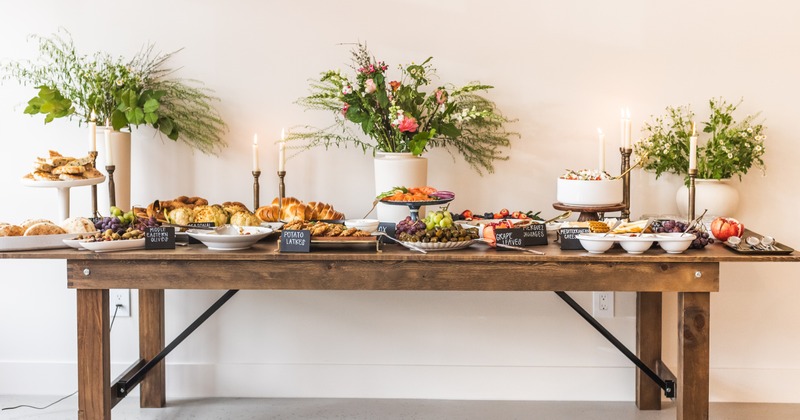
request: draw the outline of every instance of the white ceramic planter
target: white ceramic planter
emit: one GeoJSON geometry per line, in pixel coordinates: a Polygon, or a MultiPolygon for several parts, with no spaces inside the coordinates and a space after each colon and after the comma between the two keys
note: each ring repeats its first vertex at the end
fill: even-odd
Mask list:
{"type": "MultiPolygon", "coordinates": [[[[378,152],[374,160],[375,190],[377,195],[396,186],[419,187],[427,185],[427,158],[414,156],[410,153],[382,153],[378,152]]],[[[410,214],[408,207],[389,205],[379,203],[377,207],[377,218],[381,221],[398,222],[410,214]]],[[[420,210],[420,216],[424,215],[424,211],[420,210]]]]}
{"type": "MultiPolygon", "coordinates": [[[[116,206],[125,211],[131,210],[131,133],[127,131],[115,131],[111,130],[110,135],[111,146],[113,157],[113,162],[115,166],[115,170],[113,175],[114,179],[116,195],[116,206]]],[[[103,157],[98,157],[98,164],[103,161],[103,165],[107,165],[107,150],[103,149],[103,157]]],[[[108,197],[108,192],[107,187],[104,192],[102,188],[98,188],[98,195],[108,197]]],[[[107,214],[107,209],[99,208],[100,214],[107,214]]],[[[105,166],[97,168],[105,173],[105,166]]],[[[102,128],[106,127],[98,127],[98,131],[102,128]]]]}
{"type": "Polygon", "coordinates": [[[557,184],[557,201],[564,204],[578,206],[599,206],[620,204],[623,200],[623,186],[622,179],[602,180],[571,180],[559,178],[557,184]]]}
{"type": "MultiPolygon", "coordinates": [[[[706,209],[708,209],[705,219],[710,220],[716,217],[721,216],[730,217],[735,216],[739,201],[739,194],[737,189],[730,184],[730,179],[717,180],[711,179],[696,179],[695,204],[695,212],[697,217],[706,209]]],[[[679,212],[682,216],[688,216],[688,188],[684,185],[678,189],[676,196],[676,201],[679,212]]]]}

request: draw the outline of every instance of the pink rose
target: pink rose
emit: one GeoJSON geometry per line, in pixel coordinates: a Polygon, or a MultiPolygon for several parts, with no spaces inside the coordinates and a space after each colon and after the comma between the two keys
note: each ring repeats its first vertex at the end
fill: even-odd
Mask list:
{"type": "Polygon", "coordinates": [[[398,126],[398,129],[402,132],[414,132],[419,128],[417,121],[412,117],[407,117],[402,120],[398,126]]]}
{"type": "Polygon", "coordinates": [[[447,100],[447,93],[441,89],[437,89],[435,93],[437,102],[439,105],[444,104],[447,100]]]}
{"type": "Polygon", "coordinates": [[[349,104],[347,103],[345,103],[341,111],[342,115],[345,116],[349,108],[349,104]]]}
{"type": "Polygon", "coordinates": [[[367,79],[365,83],[365,93],[369,94],[374,93],[377,89],[377,87],[373,79],[367,79]]]}

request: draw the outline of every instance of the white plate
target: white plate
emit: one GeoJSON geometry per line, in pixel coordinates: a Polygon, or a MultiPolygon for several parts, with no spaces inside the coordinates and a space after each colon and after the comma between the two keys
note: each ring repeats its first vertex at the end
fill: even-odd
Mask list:
{"type": "Polygon", "coordinates": [[[99,176],[101,177],[64,181],[60,180],[48,181],[41,181],[28,178],[22,178],[22,184],[29,187],[61,188],[67,188],[100,184],[106,180],[105,176],[99,176]]]}
{"type": "Polygon", "coordinates": [[[268,228],[274,231],[278,230],[282,228],[284,224],[283,222],[263,222],[262,221],[261,226],[262,227],[268,228]]]}
{"type": "Polygon", "coordinates": [[[80,244],[85,248],[97,252],[107,252],[140,249],[144,249],[145,245],[145,238],[126,240],[102,241],[92,242],[85,241],[80,244]]]}
{"type": "Polygon", "coordinates": [[[63,243],[72,248],[79,250],[84,250],[87,249],[83,247],[81,243],[85,239],[65,239],[64,238],[63,243]]]}
{"type": "Polygon", "coordinates": [[[64,248],[68,246],[62,241],[65,239],[72,239],[77,235],[73,233],[71,234],[45,235],[29,236],[0,237],[0,251],[13,251],[36,250],[64,248]]]}
{"type": "Polygon", "coordinates": [[[403,244],[409,245],[415,247],[428,251],[455,250],[467,248],[471,245],[477,241],[473,240],[468,240],[470,241],[448,242],[438,242],[434,243],[416,242],[403,242],[403,244]]]}
{"type": "Polygon", "coordinates": [[[220,235],[212,231],[207,231],[191,230],[187,231],[188,235],[200,241],[212,250],[241,250],[249,248],[261,239],[271,234],[274,230],[264,227],[241,227],[242,231],[247,234],[233,235],[220,235]]]}

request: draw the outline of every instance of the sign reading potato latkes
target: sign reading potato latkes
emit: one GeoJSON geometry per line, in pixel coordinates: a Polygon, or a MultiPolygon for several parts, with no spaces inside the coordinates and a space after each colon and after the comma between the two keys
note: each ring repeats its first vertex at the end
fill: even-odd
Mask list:
{"type": "Polygon", "coordinates": [[[310,252],[311,242],[311,231],[307,230],[284,230],[281,235],[280,244],[280,252],[289,252],[306,253],[310,252]]]}

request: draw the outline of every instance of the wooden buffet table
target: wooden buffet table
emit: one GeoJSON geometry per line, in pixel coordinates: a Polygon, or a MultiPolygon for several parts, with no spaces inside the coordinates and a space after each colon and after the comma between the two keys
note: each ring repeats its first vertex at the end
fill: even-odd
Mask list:
{"type": "MultiPolygon", "coordinates": [[[[709,406],[709,365],[710,293],[719,291],[720,262],[741,262],[800,261],[800,255],[738,255],[719,244],[673,256],[655,248],[642,255],[630,255],[617,248],[599,256],[580,251],[561,251],[556,244],[537,248],[547,254],[542,256],[510,251],[500,252],[481,246],[459,251],[419,254],[398,246],[385,246],[381,253],[366,249],[325,249],[306,254],[279,254],[272,239],[246,251],[212,252],[200,244],[164,251],[132,251],[100,254],[70,249],[0,253],[0,258],[67,259],[67,287],[77,289],[77,313],[79,401],[79,419],[110,419],[112,407],[123,398],[111,391],[109,340],[109,288],[139,289],[140,364],[150,360],[165,347],[164,320],[164,289],[360,290],[481,291],[616,291],[637,292],[636,353],[653,371],[667,372],[661,361],[662,292],[678,292],[678,365],[675,372],[677,390],[676,401],[678,419],[707,419],[709,406]]],[[[141,380],[140,403],[142,407],[163,407],[165,403],[165,368],[162,360],[141,380]]],[[[641,409],[661,409],[661,388],[637,369],[636,380],[636,404],[641,409]]]]}

